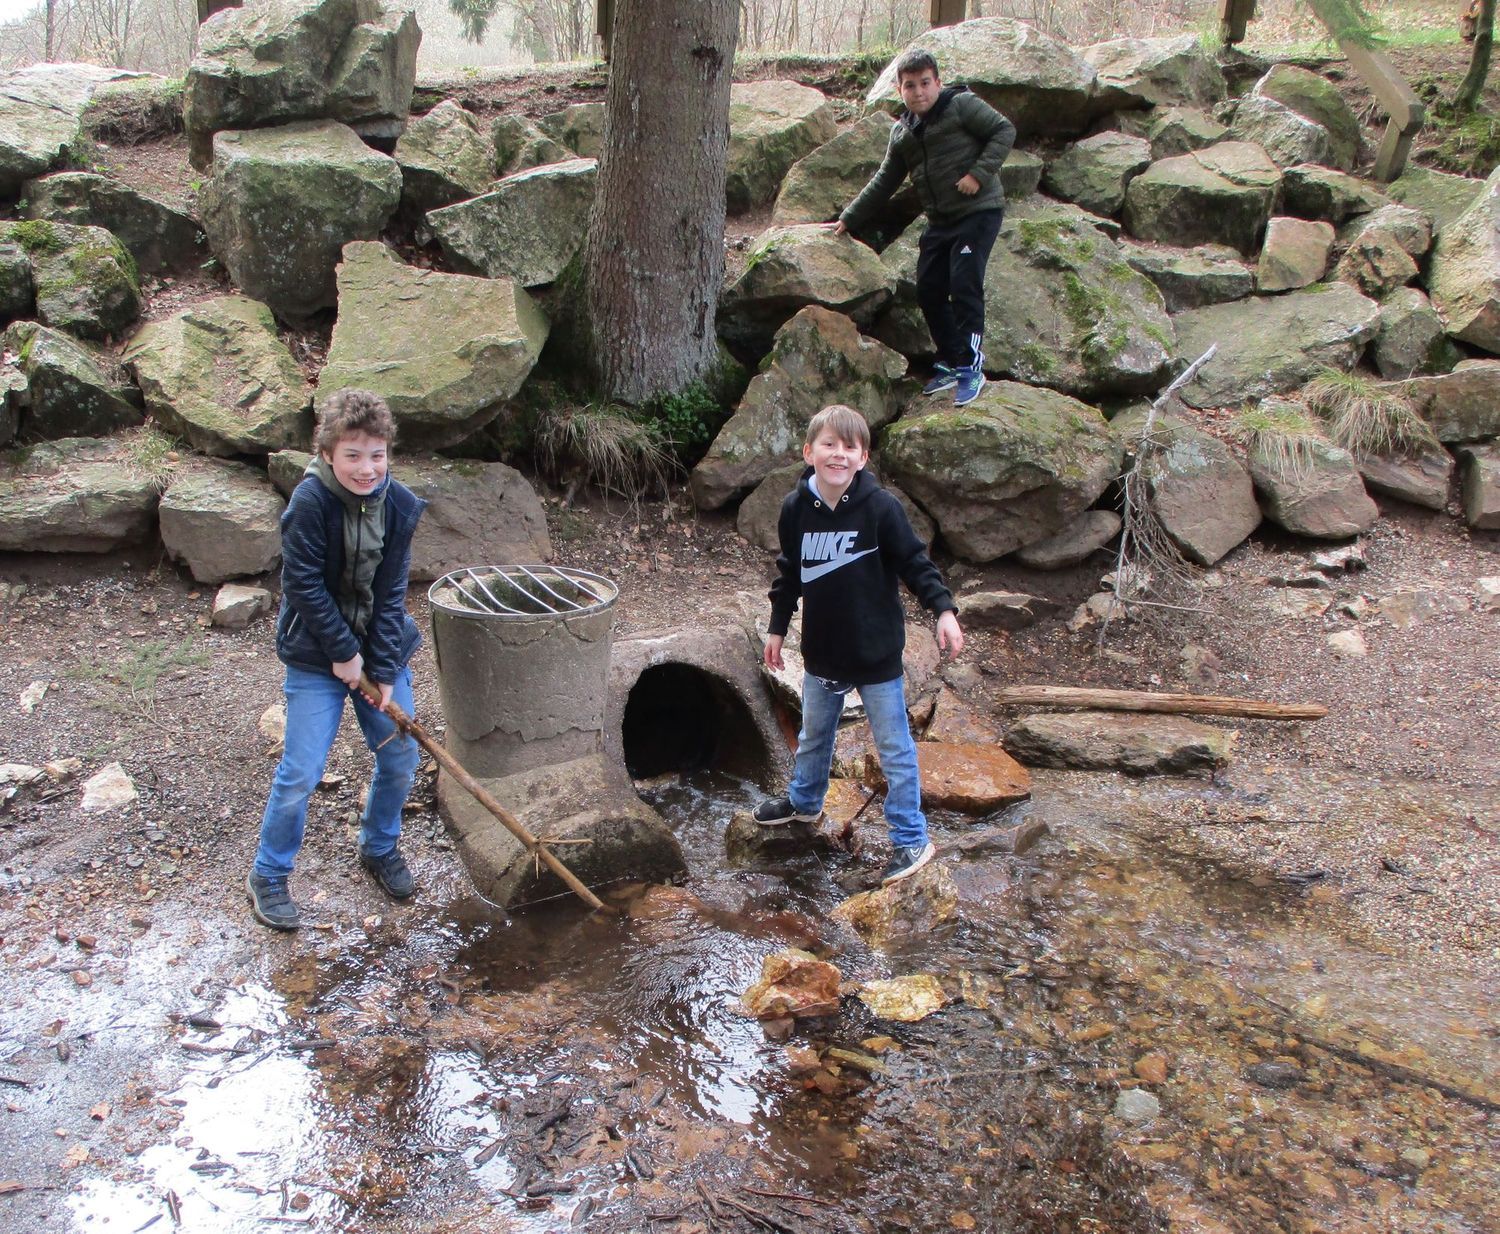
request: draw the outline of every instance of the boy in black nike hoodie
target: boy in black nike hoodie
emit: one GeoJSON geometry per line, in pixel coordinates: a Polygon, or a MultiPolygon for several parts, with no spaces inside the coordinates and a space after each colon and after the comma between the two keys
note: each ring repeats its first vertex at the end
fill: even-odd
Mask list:
{"type": "Polygon", "coordinates": [[[860,228],[909,176],[929,222],[920,240],[916,281],[917,299],[938,353],[934,371],[923,392],[930,395],[953,388],[957,407],[973,402],[985,384],[982,343],[985,320],[984,283],[987,261],[1003,221],[1004,193],[998,174],[1015,141],[1016,129],[1008,119],[962,85],[943,87],[934,55],[920,48],[905,52],[896,64],[897,83],[905,108],[892,128],[887,152],[879,169],[831,228],[839,234],[860,228]]]}
{"type": "Polygon", "coordinates": [[[770,592],[772,612],[763,661],[772,669],[783,669],[782,644],[800,596],[803,606],[801,650],[805,666],[801,728],[793,778],[786,795],[761,802],[752,815],[761,826],[818,819],[828,786],[835,733],[848,690],[859,690],[888,786],[884,810],[894,853],[882,877],[886,885],[912,875],[935,856],[920,806],[920,773],[905,709],[902,658],[906,628],[897,583],[904,582],[926,608],[937,613],[938,649],[956,657],[965,643],[952,596],[898,502],[866,471],[871,435],[864,417],[851,407],[836,405],[823,409],[810,422],[802,454],[809,468],[782,506],[779,521],[778,577],[770,592]]]}

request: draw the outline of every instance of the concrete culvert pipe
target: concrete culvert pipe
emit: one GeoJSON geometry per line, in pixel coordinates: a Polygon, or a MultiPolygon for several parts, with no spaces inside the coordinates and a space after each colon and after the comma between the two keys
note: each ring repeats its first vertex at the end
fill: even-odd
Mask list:
{"type": "MultiPolygon", "coordinates": [[[[445,748],[540,839],[557,843],[556,854],[591,888],[622,880],[666,880],[684,871],[682,852],[662,819],[638,798],[619,758],[605,754],[603,733],[616,585],[599,575],[564,567],[538,565],[471,568],[445,575],[429,589],[440,696],[447,725],[445,748]]],[[[492,816],[444,773],[438,779],[438,806],[458,840],[460,854],[480,893],[510,909],[564,892],[561,883],[492,816]]]]}

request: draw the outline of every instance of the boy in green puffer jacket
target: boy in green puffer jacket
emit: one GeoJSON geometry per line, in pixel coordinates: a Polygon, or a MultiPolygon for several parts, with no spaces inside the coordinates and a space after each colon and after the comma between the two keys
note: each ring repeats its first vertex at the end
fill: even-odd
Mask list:
{"type": "Polygon", "coordinates": [[[887,151],[879,170],[831,227],[838,235],[859,228],[909,175],[929,222],[920,240],[916,284],[918,301],[938,353],[933,377],[923,389],[928,395],[955,388],[955,405],[971,403],[983,387],[984,274],[988,258],[1002,223],[1004,197],[998,173],[1014,142],[1017,131],[1008,119],[961,85],[943,88],[934,56],[923,49],[912,49],[897,61],[897,82],[905,108],[892,129],[887,151]]]}

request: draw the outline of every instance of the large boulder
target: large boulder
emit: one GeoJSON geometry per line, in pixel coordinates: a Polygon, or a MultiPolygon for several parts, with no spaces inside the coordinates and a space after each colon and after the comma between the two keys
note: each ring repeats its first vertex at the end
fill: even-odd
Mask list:
{"type": "MultiPolygon", "coordinates": [[[[1328,137],[1328,161],[1338,170],[1349,171],[1358,163],[1361,143],[1361,132],[1358,120],[1333,81],[1318,73],[1286,63],[1273,66],[1252,88],[1252,97],[1273,100],[1297,113],[1323,129],[1328,137]]],[[[1316,162],[1325,160],[1298,160],[1316,162]]]]}
{"type": "MultiPolygon", "coordinates": [[[[888,147],[893,118],[878,111],[863,118],[795,162],[784,177],[773,208],[772,221],[775,225],[827,222],[837,218],[879,167],[888,147]]],[[[909,184],[904,184],[890,200],[876,220],[884,225],[902,229],[920,212],[920,204],[909,184]]]]}
{"type": "Polygon", "coordinates": [[[1030,211],[1019,208],[1005,219],[985,276],[986,317],[984,343],[988,368],[1027,383],[1049,386],[1084,398],[1110,393],[1141,393],[1160,386],[1176,339],[1160,294],[1150,280],[1132,269],[1117,246],[1082,217],[1053,209],[1030,211]]]}
{"type": "Polygon", "coordinates": [[[1326,272],[1335,237],[1333,226],[1326,222],[1278,216],[1269,221],[1256,272],[1257,289],[1263,293],[1293,290],[1319,281],[1326,272]]]}
{"type": "Polygon", "coordinates": [[[1449,225],[1465,213],[1486,190],[1486,182],[1476,178],[1438,171],[1409,162],[1403,174],[1384,188],[1387,196],[1394,201],[1420,210],[1431,218],[1435,234],[1440,234],[1449,225]]]}
{"type": "Polygon", "coordinates": [[[1144,450],[1142,469],[1153,510],[1172,542],[1187,559],[1204,567],[1215,564],[1253,532],[1262,520],[1251,477],[1225,443],[1179,418],[1159,414],[1153,421],[1150,444],[1142,446],[1146,412],[1133,410],[1113,419],[1110,426],[1127,450],[1126,467],[1144,450]]]}
{"type": "Polygon", "coordinates": [[[401,206],[405,216],[415,219],[430,211],[485,193],[494,178],[496,154],[491,135],[481,131],[478,119],[455,100],[446,99],[424,115],[411,120],[392,152],[402,172],[401,206]]]}
{"type": "Polygon", "coordinates": [[[37,317],[46,324],[87,339],[104,340],[116,335],[138,317],[141,305],[137,267],[127,251],[112,234],[98,227],[69,225],[42,220],[0,223],[0,245],[14,245],[25,252],[30,265],[37,317]]]}
{"type": "Polygon", "coordinates": [[[1427,284],[1432,303],[1444,320],[1450,335],[1492,353],[1500,353],[1500,167],[1485,182],[1483,191],[1463,213],[1439,231],[1433,250],[1427,284]]]}
{"type": "Polygon", "coordinates": [[[1295,165],[1327,163],[1330,159],[1331,142],[1328,132],[1320,125],[1274,99],[1253,97],[1242,99],[1236,108],[1230,126],[1232,136],[1237,140],[1259,145],[1278,166],[1284,168],[1295,165]]]}
{"type": "Polygon", "coordinates": [[[875,430],[896,416],[895,383],[906,371],[906,361],[897,353],[861,333],[851,318],[817,306],[803,308],[777,332],[773,347],[760,372],[751,381],[734,415],[727,421],[691,475],[691,493],[698,508],[714,510],[749,491],[779,467],[798,461],[810,418],[825,406],[842,403],[860,409],[875,430]]]}
{"type": "Polygon", "coordinates": [[[1394,383],[1393,388],[1407,397],[1417,412],[1427,421],[1440,441],[1449,445],[1476,442],[1500,436],[1500,361],[1468,360],[1460,363],[1448,374],[1421,376],[1394,383]]]}
{"type": "Polygon", "coordinates": [[[1301,217],[1326,221],[1338,225],[1350,217],[1374,210],[1388,203],[1389,199],[1369,182],[1343,172],[1317,164],[1298,164],[1286,168],[1283,175],[1283,206],[1287,213],[1301,217]]]}
{"type": "Polygon", "coordinates": [[[1022,717],[1006,732],[1004,747],[1028,766],[1120,771],[1135,775],[1158,775],[1217,770],[1229,761],[1235,738],[1233,733],[1183,716],[1135,715],[1101,712],[1031,714],[1022,717]]]}
{"type": "Polygon", "coordinates": [[[550,163],[567,161],[576,156],[573,150],[556,140],[535,123],[524,116],[515,114],[501,114],[492,121],[489,134],[494,151],[494,168],[501,177],[550,163]]]}
{"type": "Polygon", "coordinates": [[[1193,108],[1169,107],[1155,113],[1144,135],[1150,144],[1152,160],[1158,160],[1179,156],[1217,143],[1229,136],[1228,128],[1208,114],[1193,108]]]}
{"type": "Polygon", "coordinates": [[[1500,447],[1492,444],[1466,446],[1461,451],[1462,466],[1460,490],[1460,501],[1466,525],[1479,530],[1500,530],[1500,447]]]}
{"type": "Polygon", "coordinates": [[[999,380],[987,385],[976,401],[965,407],[905,415],[886,430],[880,458],[887,474],[933,517],[950,549],[965,560],[985,562],[1058,533],[1093,503],[1119,474],[1123,450],[1097,409],[1054,391],[999,380]]]}
{"type": "Polygon", "coordinates": [[[1258,252],[1262,232],[1271,214],[1281,183],[1281,171],[1256,144],[1228,140],[1182,156],[1158,161],[1132,179],[1127,189],[1124,216],[1127,231],[1137,238],[1187,246],[1205,243],[1225,243],[1250,256],[1258,252]]]}
{"type": "Polygon", "coordinates": [[[1356,461],[1367,492],[1394,498],[1425,508],[1440,511],[1446,508],[1455,463],[1453,455],[1442,447],[1427,447],[1413,454],[1357,457],[1356,461]]]}
{"type": "Polygon", "coordinates": [[[129,435],[106,439],[72,438],[59,440],[0,455],[0,551],[104,553],[141,544],[151,530],[158,504],[158,487],[148,468],[137,464],[129,435]]]}
{"type": "Polygon", "coordinates": [[[162,542],[170,558],[185,564],[195,581],[212,584],[269,571],[279,562],[281,553],[280,518],[286,505],[262,473],[242,464],[223,461],[194,461],[176,469],[160,501],[158,512],[162,542]]]}
{"type": "Polygon", "coordinates": [[[1345,539],[1368,531],[1378,516],[1378,508],[1367,494],[1354,458],[1347,450],[1314,437],[1308,441],[1306,450],[1290,465],[1259,440],[1251,447],[1249,462],[1251,474],[1261,494],[1266,517],[1293,534],[1325,539],[1345,539]]]}
{"type": "Polygon", "coordinates": [[[311,433],[311,388],[280,335],[268,307],[244,296],[229,295],[198,302],[166,318],[147,324],[131,338],[120,358],[133,370],[154,420],[205,454],[220,456],[267,453],[290,447],[307,447],[311,433]]]}
{"type": "Polygon", "coordinates": [[[185,79],[182,117],[194,166],[206,168],[211,158],[213,134],[221,130],[278,125],[294,120],[340,120],[365,137],[393,139],[402,132],[410,107],[421,33],[412,10],[374,0],[277,0],[217,12],[199,27],[197,52],[185,79]]]}
{"type": "Polygon", "coordinates": [[[850,316],[858,326],[866,327],[891,296],[896,277],[868,246],[814,224],[773,228],[761,234],[749,252],[745,270],[720,296],[718,331],[728,344],[756,353],[765,351],[784,322],[807,305],[819,305],[850,316]]]}
{"type": "Polygon", "coordinates": [[[1191,249],[1123,242],[1119,246],[1125,262],[1156,284],[1169,313],[1242,299],[1253,293],[1255,284],[1252,270],[1240,258],[1236,251],[1225,246],[1201,246],[1191,249]]]}
{"type": "Polygon", "coordinates": [[[412,544],[410,578],[414,581],[434,580],[454,570],[480,563],[540,562],[552,558],[544,508],[534,489],[520,472],[503,463],[402,453],[395,464],[398,478],[418,496],[428,502],[412,544]]]}
{"type": "Polygon", "coordinates": [[[26,252],[18,242],[0,242],[0,325],[16,318],[30,314],[34,305],[34,292],[30,261],[26,252]]]}
{"type": "Polygon", "coordinates": [[[1300,388],[1323,367],[1350,369],[1379,329],[1379,305],[1343,282],[1335,282],[1284,293],[1185,311],[1176,315],[1177,358],[1186,365],[1218,343],[1218,352],[1180,393],[1184,401],[1194,407],[1240,406],[1247,400],[1300,388]]]}
{"type": "Polygon", "coordinates": [[[1463,356],[1447,337],[1440,318],[1425,294],[1415,287],[1402,287],[1391,293],[1381,302],[1379,331],[1370,349],[1370,357],[1383,378],[1395,379],[1450,372],[1463,356]]]}
{"type": "MultiPolygon", "coordinates": [[[[1097,98],[1098,71],[1065,43],[1026,24],[1009,18],[989,17],[924,31],[903,51],[919,47],[933,53],[945,82],[963,82],[1014,123],[1021,137],[1037,133],[1072,135],[1083,132],[1094,115],[1111,108],[1097,98]]],[[[883,71],[865,97],[869,106],[889,106],[899,95],[895,69],[899,53],[883,71]]]]}
{"type": "Polygon", "coordinates": [[[216,134],[213,139],[213,175],[202,192],[201,207],[211,247],[246,294],[269,305],[280,318],[301,320],[336,303],[335,271],[343,246],[351,240],[375,239],[400,202],[401,173],[396,161],[367,147],[349,127],[330,121],[307,121],[272,128],[216,134]]]}
{"type": "Polygon", "coordinates": [[[603,102],[575,103],[560,111],[543,116],[538,122],[539,129],[548,137],[578,157],[598,160],[603,153],[606,107],[603,102]]]}
{"type": "Polygon", "coordinates": [[[27,411],[18,428],[18,433],[30,440],[103,436],[143,422],[140,392],[128,382],[111,359],[67,335],[32,322],[18,322],[0,336],[0,353],[13,353],[27,384],[27,411]]]}
{"type": "Polygon", "coordinates": [[[511,279],[525,288],[540,287],[556,280],[576,254],[585,238],[597,180],[597,161],[590,159],[571,159],[565,162],[545,165],[502,178],[484,195],[428,213],[427,221],[449,260],[461,271],[511,279]]]}
{"type": "Polygon", "coordinates": [[[1149,106],[1162,107],[1180,104],[1206,107],[1225,98],[1228,89],[1223,72],[1196,35],[1186,34],[1163,38],[1120,38],[1084,47],[1080,55],[1098,71],[1097,89],[1101,102],[1113,108],[1149,106]]]}
{"type": "Polygon", "coordinates": [[[833,104],[821,91],[789,80],[733,83],[729,113],[730,129],[726,189],[729,212],[737,214],[774,200],[788,170],[802,158],[838,134],[833,104]]]}
{"type": "Polygon", "coordinates": [[[1123,205],[1126,188],[1132,178],[1151,164],[1151,149],[1146,140],[1107,130],[1074,143],[1047,165],[1042,184],[1051,195],[1074,203],[1095,214],[1109,216],[1116,214],[1123,205]]]}
{"type": "Polygon", "coordinates": [[[19,430],[24,401],[27,391],[27,380],[23,374],[0,354],[0,447],[9,446],[14,440],[19,430]]]}
{"type": "Polygon", "coordinates": [[[548,335],[548,323],[530,296],[509,279],[447,274],[405,265],[388,247],[376,241],[348,244],[338,271],[339,311],[326,364],[319,379],[319,400],[342,388],[363,388],[383,395],[397,419],[403,441],[429,448],[453,444],[492,420],[526,380],[548,335]]]}
{"type": "Polygon", "coordinates": [[[0,75],[0,198],[14,197],[23,183],[64,165],[83,137],[82,115],[92,95],[103,84],[134,75],[121,70],[76,63],[43,63],[31,65],[0,75]]]}
{"type": "Polygon", "coordinates": [[[151,273],[179,269],[202,260],[204,252],[200,223],[186,212],[109,177],[83,172],[59,172],[28,183],[25,187],[26,215],[30,218],[101,228],[113,234],[124,245],[141,271],[151,273]]]}

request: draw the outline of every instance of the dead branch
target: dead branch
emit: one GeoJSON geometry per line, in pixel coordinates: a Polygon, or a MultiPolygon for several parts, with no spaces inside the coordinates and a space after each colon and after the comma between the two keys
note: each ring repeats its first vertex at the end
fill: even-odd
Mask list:
{"type": "Polygon", "coordinates": [[[1320,704],[1285,704],[1225,696],[1177,694],[1140,691],[1054,686],[1022,686],[1003,689],[997,693],[996,704],[1006,706],[1031,706],[1172,714],[1195,714],[1278,720],[1315,720],[1327,717],[1328,709],[1320,704]]]}

